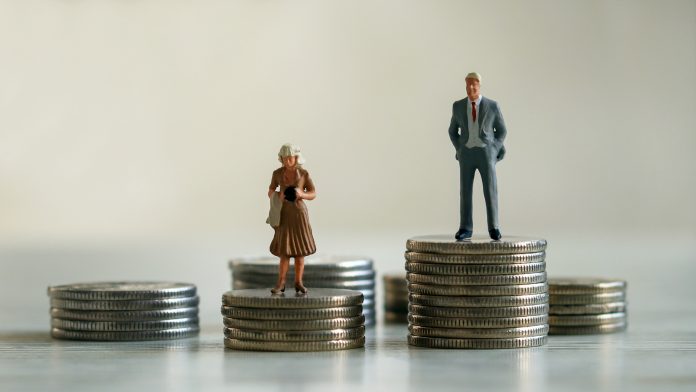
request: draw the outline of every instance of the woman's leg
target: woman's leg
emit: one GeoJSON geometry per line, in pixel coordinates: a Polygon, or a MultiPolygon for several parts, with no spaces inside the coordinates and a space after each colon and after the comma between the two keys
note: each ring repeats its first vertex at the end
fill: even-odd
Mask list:
{"type": "Polygon", "coordinates": [[[295,256],[295,284],[296,292],[306,293],[307,291],[303,284],[304,262],[304,256],[295,256]]]}
{"type": "Polygon", "coordinates": [[[271,291],[272,293],[277,294],[281,292],[284,292],[285,288],[286,275],[289,268],[289,262],[290,258],[286,256],[281,256],[279,260],[279,273],[278,280],[275,287],[271,291]]]}

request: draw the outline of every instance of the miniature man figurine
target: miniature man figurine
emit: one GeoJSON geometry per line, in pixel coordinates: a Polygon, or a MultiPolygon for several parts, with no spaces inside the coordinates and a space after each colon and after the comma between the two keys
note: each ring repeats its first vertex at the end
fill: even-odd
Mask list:
{"type": "Polygon", "coordinates": [[[497,103],[492,100],[481,96],[480,91],[481,76],[476,71],[465,76],[466,84],[467,98],[454,102],[449,134],[452,143],[456,150],[456,158],[459,162],[460,170],[460,226],[454,237],[458,240],[471,238],[473,231],[472,204],[472,188],[476,169],[481,175],[486,206],[489,235],[494,240],[499,240],[501,236],[498,219],[498,206],[496,173],[495,168],[496,162],[502,160],[505,154],[503,142],[507,132],[502,115],[497,103]]]}

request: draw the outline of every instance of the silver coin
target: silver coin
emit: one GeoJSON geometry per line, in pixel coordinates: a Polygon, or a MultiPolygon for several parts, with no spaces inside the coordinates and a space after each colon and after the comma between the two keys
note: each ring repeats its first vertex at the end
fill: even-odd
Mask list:
{"type": "Polygon", "coordinates": [[[77,310],[54,308],[50,308],[50,314],[52,318],[58,318],[68,320],[101,321],[136,321],[163,320],[185,318],[194,318],[198,317],[198,307],[189,307],[187,308],[178,308],[157,310],[135,311],[103,311],[77,310]]]}
{"type": "MultiPolygon", "coordinates": [[[[311,256],[305,257],[305,268],[308,270],[337,271],[341,271],[361,269],[373,269],[373,264],[372,259],[368,257],[354,256],[340,256],[315,254],[311,256]]],[[[229,269],[236,271],[259,271],[263,272],[272,269],[278,270],[279,260],[277,257],[265,257],[249,257],[235,258],[229,261],[229,269]]],[[[294,259],[291,263],[291,270],[294,263],[294,259]]]]}
{"type": "Polygon", "coordinates": [[[438,317],[424,316],[409,314],[408,319],[409,323],[422,326],[441,328],[470,329],[501,328],[508,328],[525,327],[548,324],[549,320],[547,315],[517,317],[505,318],[460,318],[438,317]]]}
{"type": "Polygon", "coordinates": [[[66,330],[55,328],[51,328],[51,336],[58,339],[81,340],[104,341],[135,341],[158,340],[178,339],[192,337],[198,335],[200,329],[196,326],[182,328],[147,331],[130,331],[126,332],[122,331],[115,332],[81,331],[66,330]]]}
{"type": "Polygon", "coordinates": [[[225,326],[230,328],[263,330],[274,331],[297,331],[341,329],[358,327],[365,324],[365,317],[361,314],[360,316],[318,320],[253,320],[245,319],[223,318],[223,322],[225,326]]]}
{"type": "Polygon", "coordinates": [[[456,275],[465,275],[516,275],[538,273],[544,273],[546,265],[545,262],[541,262],[521,264],[439,264],[412,262],[406,261],[405,266],[407,272],[430,275],[445,275],[449,276],[456,275]]]}
{"type": "Polygon", "coordinates": [[[360,326],[354,328],[344,329],[322,330],[298,331],[291,331],[289,330],[283,331],[251,330],[232,328],[224,328],[224,334],[226,338],[244,340],[287,342],[331,341],[335,340],[354,339],[365,336],[365,326],[360,326]]]}
{"type": "Polygon", "coordinates": [[[460,349],[506,349],[535,347],[544,345],[547,341],[547,335],[531,337],[504,339],[465,339],[443,338],[438,338],[408,335],[407,338],[409,345],[431,348],[460,349]]]}
{"type": "Polygon", "coordinates": [[[546,315],[549,310],[548,304],[506,307],[443,307],[423,306],[414,304],[410,304],[408,308],[409,312],[415,315],[437,317],[463,318],[474,317],[497,318],[506,318],[532,316],[546,315]]]}
{"type": "MultiPolygon", "coordinates": [[[[313,280],[317,281],[330,280],[363,280],[374,279],[376,274],[374,270],[354,270],[338,272],[330,272],[305,270],[303,276],[303,280],[313,280]]],[[[276,271],[260,272],[250,272],[234,271],[232,277],[236,279],[249,281],[262,280],[266,281],[270,279],[274,281],[277,280],[279,274],[277,270],[276,271]]],[[[286,279],[290,281],[294,280],[295,274],[294,272],[288,272],[286,275],[286,279]]]]}
{"type": "Polygon", "coordinates": [[[542,283],[546,282],[546,272],[539,273],[512,275],[489,275],[467,276],[428,275],[411,273],[407,274],[407,280],[411,283],[415,283],[435,285],[455,285],[459,286],[468,285],[522,285],[527,284],[542,283]]]}
{"type": "Polygon", "coordinates": [[[586,326],[608,324],[614,324],[624,322],[626,322],[626,313],[622,312],[615,313],[611,313],[590,315],[559,315],[549,316],[549,324],[553,326],[586,326]]]}
{"type": "Polygon", "coordinates": [[[549,314],[560,315],[581,315],[600,314],[609,313],[624,312],[627,308],[626,302],[616,302],[614,303],[595,304],[583,305],[554,305],[549,308],[549,314]]]}
{"type": "Polygon", "coordinates": [[[547,242],[543,239],[525,237],[509,236],[505,236],[500,240],[494,241],[489,238],[481,236],[474,236],[470,239],[462,241],[455,240],[453,235],[430,235],[410,238],[407,242],[406,246],[408,251],[417,252],[448,254],[476,254],[480,255],[497,254],[515,254],[540,252],[546,249],[547,242]]]}
{"type": "Polygon", "coordinates": [[[222,303],[227,306],[256,308],[279,309],[318,308],[324,308],[359,305],[363,303],[364,297],[362,293],[357,291],[336,289],[311,289],[305,294],[272,294],[269,290],[259,289],[235,290],[226,292],[222,296],[222,303]]]}
{"type": "MultiPolygon", "coordinates": [[[[317,288],[329,288],[355,290],[363,292],[374,292],[375,288],[375,281],[369,281],[314,281],[304,280],[303,283],[308,289],[317,288]]],[[[275,285],[276,279],[271,280],[273,281],[261,282],[253,282],[233,280],[232,285],[235,290],[240,289],[246,289],[265,288],[269,289],[275,285]]],[[[294,291],[294,286],[291,279],[286,284],[286,291],[294,291]]]]}
{"type": "Polygon", "coordinates": [[[493,264],[497,265],[506,264],[514,264],[537,263],[545,261],[545,251],[528,253],[510,254],[446,254],[434,253],[412,252],[406,251],[405,256],[406,262],[440,264],[455,264],[460,265],[465,264],[482,265],[493,264]]]}
{"type": "Polygon", "coordinates": [[[549,325],[537,325],[525,327],[511,328],[500,328],[468,329],[437,328],[414,325],[408,325],[409,333],[413,336],[420,336],[440,338],[477,339],[504,339],[541,336],[548,335],[549,325]]]}
{"type": "Polygon", "coordinates": [[[350,349],[364,347],[365,341],[364,337],[353,339],[306,342],[285,342],[263,341],[242,340],[225,338],[224,343],[225,347],[230,349],[256,351],[270,351],[293,352],[330,351],[350,349]]]}
{"type": "Polygon", "coordinates": [[[162,282],[139,282],[101,282],[81,283],[53,286],[48,287],[48,295],[53,298],[60,299],[83,300],[147,300],[156,299],[190,297],[195,296],[196,292],[196,286],[188,283],[162,282]]]}
{"type": "Polygon", "coordinates": [[[363,310],[362,306],[353,306],[326,308],[304,309],[271,309],[255,308],[231,307],[222,305],[221,310],[222,316],[240,319],[263,320],[307,320],[330,319],[359,316],[363,314],[363,310]]]}
{"type": "Polygon", "coordinates": [[[112,300],[114,301],[100,300],[89,301],[83,300],[67,300],[52,298],[50,300],[50,306],[56,308],[82,310],[110,311],[153,310],[192,307],[198,306],[199,302],[199,296],[193,297],[172,298],[164,299],[140,300],[112,300]]]}
{"type": "Polygon", "coordinates": [[[591,326],[550,326],[549,331],[549,335],[574,335],[597,334],[613,333],[623,331],[627,328],[627,323],[623,322],[618,323],[597,325],[591,326]]]}
{"type": "Polygon", "coordinates": [[[594,294],[558,294],[550,295],[549,302],[552,305],[583,305],[596,304],[622,302],[625,301],[625,292],[608,292],[610,293],[594,294]]]}
{"type": "Polygon", "coordinates": [[[548,287],[546,283],[536,283],[534,284],[504,285],[500,286],[444,286],[440,285],[410,284],[409,286],[410,292],[418,294],[452,296],[465,296],[469,295],[478,296],[522,295],[548,293],[548,287]]]}
{"type": "Polygon", "coordinates": [[[198,318],[191,318],[160,320],[138,321],[95,321],[73,320],[67,320],[56,318],[51,318],[51,327],[65,330],[84,331],[137,331],[160,330],[181,328],[188,327],[197,327],[199,322],[198,318]]]}
{"type": "Polygon", "coordinates": [[[427,306],[454,307],[503,307],[522,306],[546,304],[549,300],[548,294],[537,294],[517,296],[461,296],[457,297],[443,296],[435,296],[416,294],[409,294],[409,301],[413,304],[427,306]]]}
{"type": "Polygon", "coordinates": [[[408,313],[405,311],[385,311],[383,315],[385,322],[390,323],[408,324],[408,313]]]}
{"type": "Polygon", "coordinates": [[[598,278],[553,278],[549,280],[550,294],[595,294],[621,291],[625,291],[627,286],[626,282],[622,280],[598,278]]]}

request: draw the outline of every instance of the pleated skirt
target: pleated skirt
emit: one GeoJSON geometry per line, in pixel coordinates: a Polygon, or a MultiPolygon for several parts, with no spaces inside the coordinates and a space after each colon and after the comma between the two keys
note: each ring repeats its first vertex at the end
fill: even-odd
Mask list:
{"type": "Polygon", "coordinates": [[[301,200],[296,203],[294,202],[283,201],[281,212],[280,224],[275,230],[274,236],[270,246],[270,252],[277,257],[285,256],[293,257],[298,256],[306,256],[316,253],[316,247],[309,221],[308,212],[305,202],[301,200]]]}

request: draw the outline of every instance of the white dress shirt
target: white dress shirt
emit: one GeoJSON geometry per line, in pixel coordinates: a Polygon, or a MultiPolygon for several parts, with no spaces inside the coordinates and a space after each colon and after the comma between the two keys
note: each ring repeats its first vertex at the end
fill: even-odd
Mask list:
{"type": "Polygon", "coordinates": [[[477,121],[475,122],[473,121],[472,110],[473,108],[471,99],[467,100],[467,110],[468,132],[468,139],[466,143],[467,148],[481,147],[485,147],[486,145],[481,139],[479,134],[480,132],[479,124],[480,108],[480,104],[483,96],[479,94],[479,97],[474,101],[476,105],[477,121]]]}

